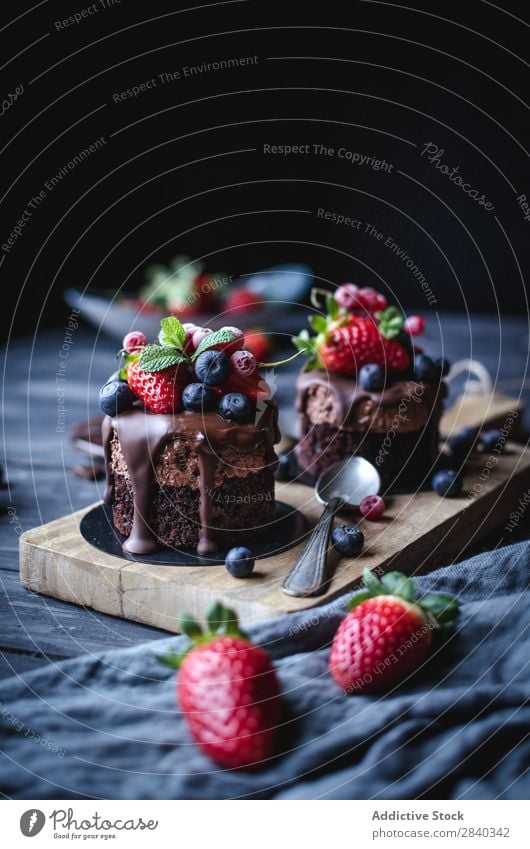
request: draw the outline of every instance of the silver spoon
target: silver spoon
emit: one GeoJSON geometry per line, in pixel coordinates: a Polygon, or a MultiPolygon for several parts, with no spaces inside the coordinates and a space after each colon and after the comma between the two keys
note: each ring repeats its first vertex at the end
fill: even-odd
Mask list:
{"type": "Polygon", "coordinates": [[[303,552],[284,580],[282,588],[285,593],[292,596],[309,596],[321,594],[327,581],[326,566],[328,544],[335,514],[344,507],[357,507],[365,496],[378,494],[381,484],[380,477],[375,467],[367,460],[358,456],[353,456],[334,464],[320,475],[315,488],[315,497],[322,504],[326,506],[310,536],[303,552]]]}

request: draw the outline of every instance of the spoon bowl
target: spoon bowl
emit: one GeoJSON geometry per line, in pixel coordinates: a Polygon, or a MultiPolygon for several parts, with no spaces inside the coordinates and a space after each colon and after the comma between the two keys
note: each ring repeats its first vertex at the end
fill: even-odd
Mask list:
{"type": "Polygon", "coordinates": [[[323,594],[327,581],[327,551],[335,514],[345,507],[353,508],[358,507],[364,497],[379,494],[381,480],[376,468],[363,457],[353,456],[334,464],[322,473],[317,482],[315,490],[315,497],[325,508],[310,536],[302,554],[290,571],[282,584],[283,593],[293,596],[309,596],[323,594]]]}
{"type": "Polygon", "coordinates": [[[315,497],[321,504],[326,505],[334,498],[339,498],[347,506],[354,508],[359,506],[363,498],[372,495],[378,495],[381,484],[380,477],[374,465],[364,458],[359,456],[351,456],[332,465],[320,475],[315,488],[315,497]]]}

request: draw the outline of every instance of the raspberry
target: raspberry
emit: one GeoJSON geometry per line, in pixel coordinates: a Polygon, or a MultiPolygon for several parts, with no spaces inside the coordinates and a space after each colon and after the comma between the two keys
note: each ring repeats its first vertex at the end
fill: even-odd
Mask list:
{"type": "Polygon", "coordinates": [[[407,317],[404,326],[404,330],[413,336],[417,336],[423,334],[425,327],[425,320],[421,316],[414,315],[407,317]]]}
{"type": "Polygon", "coordinates": [[[208,328],[197,328],[192,336],[192,344],[194,349],[197,349],[199,345],[205,337],[213,331],[208,328]]]}
{"type": "Polygon", "coordinates": [[[359,309],[359,304],[357,297],[359,291],[359,287],[351,283],[345,283],[338,287],[334,295],[335,300],[340,306],[349,311],[359,309]]]}
{"type": "Polygon", "coordinates": [[[383,514],[385,510],[385,501],[379,496],[373,495],[363,498],[359,506],[360,514],[370,521],[377,521],[383,514]]]}
{"type": "Polygon", "coordinates": [[[379,311],[385,310],[387,306],[387,300],[385,296],[370,287],[359,289],[357,299],[361,307],[369,313],[373,314],[379,311]]]}
{"type": "Polygon", "coordinates": [[[140,331],[131,331],[124,338],[122,344],[123,349],[128,353],[135,353],[139,351],[148,344],[148,340],[144,333],[140,331]]]}
{"type": "Polygon", "coordinates": [[[250,351],[240,350],[233,353],[230,358],[233,371],[237,374],[243,376],[250,376],[256,371],[256,360],[254,356],[250,351]]]}

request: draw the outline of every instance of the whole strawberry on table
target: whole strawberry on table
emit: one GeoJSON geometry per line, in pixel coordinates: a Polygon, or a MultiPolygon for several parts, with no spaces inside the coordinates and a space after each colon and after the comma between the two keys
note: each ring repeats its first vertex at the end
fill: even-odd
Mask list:
{"type": "Polygon", "coordinates": [[[176,683],[177,701],[187,722],[190,733],[197,745],[216,763],[227,768],[256,768],[265,765],[274,752],[281,709],[280,690],[275,670],[265,650],[253,644],[239,626],[236,614],[220,604],[215,604],[208,613],[206,632],[192,617],[186,616],[181,621],[182,630],[190,639],[190,645],[179,655],[172,653],[158,657],[159,662],[179,670],[176,683]]]}
{"type": "Polygon", "coordinates": [[[453,629],[459,607],[458,599],[442,594],[433,594],[417,599],[415,581],[400,572],[389,572],[379,580],[370,570],[365,569],[363,575],[364,589],[353,597],[349,605],[349,611],[334,636],[329,662],[330,672],[336,682],[347,694],[364,693],[386,686],[403,678],[418,668],[428,655],[434,633],[447,634],[453,629]]]}

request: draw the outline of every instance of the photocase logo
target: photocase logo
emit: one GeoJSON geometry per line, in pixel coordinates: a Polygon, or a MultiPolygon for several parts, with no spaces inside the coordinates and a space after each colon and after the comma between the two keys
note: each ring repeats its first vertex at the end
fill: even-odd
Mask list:
{"type": "Polygon", "coordinates": [[[22,814],[20,821],[20,828],[23,835],[27,837],[33,837],[40,833],[40,832],[44,826],[46,818],[44,813],[40,810],[36,809],[30,809],[22,814]]]}

